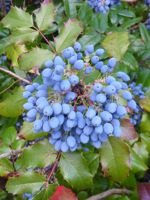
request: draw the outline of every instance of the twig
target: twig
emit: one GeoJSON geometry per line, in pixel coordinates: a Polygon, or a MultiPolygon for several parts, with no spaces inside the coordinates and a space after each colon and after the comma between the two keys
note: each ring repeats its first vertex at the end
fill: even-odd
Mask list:
{"type": "Polygon", "coordinates": [[[6,88],[4,90],[0,91],[0,95],[7,91],[9,89],[19,81],[20,80],[17,80],[15,81],[10,85],[6,88]]]}
{"type": "Polygon", "coordinates": [[[17,155],[21,153],[23,151],[21,150],[16,150],[14,151],[13,149],[12,151],[5,153],[4,153],[0,155],[0,159],[12,156],[13,155],[17,155]]]}
{"type": "Polygon", "coordinates": [[[49,181],[56,170],[61,156],[61,154],[62,153],[58,152],[54,163],[47,177],[47,180],[45,185],[47,186],[45,187],[48,187],[49,181]]]}
{"type": "Polygon", "coordinates": [[[14,77],[19,80],[27,83],[30,84],[31,82],[23,78],[8,70],[3,68],[4,67],[0,67],[0,71],[2,71],[14,77]]]}
{"type": "Polygon", "coordinates": [[[38,28],[34,26],[34,27],[39,33],[42,37],[52,50],[54,52],[52,53],[57,53],[55,49],[51,43],[49,40],[48,42],[48,40],[45,36],[38,28]]]}
{"type": "Polygon", "coordinates": [[[114,189],[110,189],[97,195],[92,196],[86,200],[100,200],[112,195],[119,194],[123,194],[130,195],[131,193],[131,191],[127,189],[118,189],[112,188],[114,189]]]}

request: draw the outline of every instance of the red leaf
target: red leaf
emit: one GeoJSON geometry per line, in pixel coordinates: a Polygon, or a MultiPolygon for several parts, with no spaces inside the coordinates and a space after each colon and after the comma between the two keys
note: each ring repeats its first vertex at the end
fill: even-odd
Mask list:
{"type": "Polygon", "coordinates": [[[138,183],[138,187],[137,190],[138,188],[138,192],[140,199],[141,200],[150,200],[150,183],[140,183],[139,185],[138,183]]]}
{"type": "Polygon", "coordinates": [[[52,1],[50,0],[44,0],[43,2],[44,4],[48,4],[52,1]]]}
{"type": "Polygon", "coordinates": [[[122,138],[129,141],[130,140],[134,140],[138,139],[138,135],[135,129],[133,124],[130,123],[130,120],[126,119],[124,119],[124,121],[123,119],[121,123],[122,133],[121,138],[122,138]]]}
{"type": "Polygon", "coordinates": [[[69,189],[63,186],[58,186],[56,190],[52,196],[51,196],[49,200],[78,200],[74,193],[69,189]]]}

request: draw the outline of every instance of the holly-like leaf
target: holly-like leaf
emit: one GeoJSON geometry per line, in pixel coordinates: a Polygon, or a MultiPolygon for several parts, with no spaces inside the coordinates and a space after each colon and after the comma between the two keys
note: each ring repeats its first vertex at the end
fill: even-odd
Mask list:
{"type": "Polygon", "coordinates": [[[73,18],[75,18],[77,14],[77,8],[76,10],[77,2],[76,0],[64,0],[64,5],[65,11],[68,17],[73,18]]]}
{"type": "Polygon", "coordinates": [[[4,116],[5,117],[16,117],[20,115],[23,111],[23,104],[25,103],[25,99],[22,96],[23,88],[21,87],[17,88],[16,87],[13,91],[12,89],[12,94],[10,93],[8,93],[5,97],[0,103],[0,115],[4,116]]]}
{"type": "Polygon", "coordinates": [[[2,159],[0,159],[0,176],[5,176],[9,173],[14,171],[12,163],[8,160],[10,159],[4,158],[2,159]]]}
{"type": "Polygon", "coordinates": [[[124,55],[123,62],[124,64],[130,67],[131,70],[138,70],[138,63],[136,59],[133,55],[132,53],[128,52],[124,55]]]}
{"type": "Polygon", "coordinates": [[[19,43],[26,42],[33,42],[38,35],[39,33],[36,31],[30,28],[20,28],[16,30],[12,32],[12,33],[9,38],[12,45],[14,43],[18,43],[21,42],[19,43]]]}
{"type": "Polygon", "coordinates": [[[21,156],[20,156],[15,164],[17,170],[18,169],[30,168],[39,167],[44,167],[53,163],[56,157],[55,155],[55,151],[49,143],[48,140],[43,140],[24,150],[21,156]]]}
{"type": "Polygon", "coordinates": [[[55,13],[54,6],[52,3],[47,4],[43,3],[42,2],[41,7],[39,10],[35,11],[36,18],[36,22],[38,27],[41,31],[45,30],[50,26],[51,26],[54,20],[55,13]]]}
{"type": "Polygon", "coordinates": [[[89,170],[87,162],[83,158],[80,153],[65,153],[64,155],[63,153],[60,162],[60,169],[62,174],[64,178],[72,187],[77,189],[78,190],[79,190],[91,187],[92,183],[92,175],[89,170]]]}
{"type": "Polygon", "coordinates": [[[49,50],[43,49],[37,47],[33,49],[31,49],[33,50],[29,52],[21,55],[19,59],[19,67],[23,70],[27,71],[35,67],[36,67],[40,68],[44,62],[45,61],[53,57],[53,55],[49,50]]]}
{"type": "Polygon", "coordinates": [[[9,193],[16,194],[23,194],[24,192],[29,193],[34,193],[40,190],[40,189],[43,185],[45,182],[45,177],[37,173],[33,172],[27,172],[23,174],[18,175],[20,176],[9,178],[8,182],[7,180],[6,188],[9,193]]]}
{"type": "Polygon", "coordinates": [[[114,137],[110,137],[107,143],[103,144],[101,149],[100,150],[100,157],[102,168],[103,171],[105,176],[111,176],[111,177],[114,181],[118,181],[118,182],[123,180],[128,176],[129,170],[130,165],[129,162],[130,157],[129,150],[128,146],[122,141],[121,140],[114,137]]]}
{"type": "Polygon", "coordinates": [[[82,36],[79,40],[79,41],[83,47],[83,50],[85,50],[87,45],[91,44],[95,45],[99,43],[100,43],[101,39],[101,35],[99,33],[90,31],[91,32],[87,34],[82,36]]]}
{"type": "Polygon", "coordinates": [[[131,148],[130,149],[130,155],[131,169],[134,173],[141,172],[142,171],[146,171],[148,168],[143,159],[131,148]]]}
{"type": "Polygon", "coordinates": [[[119,61],[123,57],[127,50],[130,43],[129,42],[129,37],[127,32],[113,32],[111,33],[105,37],[105,38],[102,43],[103,46],[107,51],[110,57],[111,56],[117,58],[119,61]]]}
{"type": "Polygon", "coordinates": [[[23,44],[13,44],[15,45],[8,46],[6,50],[6,52],[7,58],[11,60],[12,64],[12,66],[18,66],[18,59],[19,55],[27,51],[25,45],[23,44]]]}
{"type": "Polygon", "coordinates": [[[150,183],[139,183],[137,189],[140,199],[141,200],[149,200],[150,198],[150,183]]]}
{"type": "Polygon", "coordinates": [[[44,189],[38,193],[33,197],[33,200],[48,200],[51,195],[52,197],[52,195],[55,191],[57,186],[59,185],[56,184],[49,184],[49,186],[45,189],[44,189]]]}
{"type": "Polygon", "coordinates": [[[94,176],[97,172],[99,165],[99,154],[98,154],[91,152],[86,152],[84,153],[83,154],[83,155],[85,158],[88,164],[88,166],[92,175],[94,176]]]}
{"type": "Polygon", "coordinates": [[[140,141],[136,143],[135,143],[133,147],[133,150],[137,153],[135,154],[140,155],[138,156],[146,162],[148,162],[149,157],[149,153],[147,147],[147,145],[141,141],[140,141]]]}
{"type": "Polygon", "coordinates": [[[30,123],[25,121],[23,124],[23,125],[19,133],[19,137],[24,139],[27,140],[32,141],[30,140],[35,140],[37,138],[43,137],[48,135],[49,134],[44,132],[38,133],[35,134],[33,131],[33,123],[30,123]]]}
{"type": "Polygon", "coordinates": [[[1,135],[3,143],[9,146],[10,145],[15,141],[17,134],[16,129],[13,127],[9,127],[2,133],[2,137],[1,135]]]}
{"type": "Polygon", "coordinates": [[[65,24],[58,37],[56,39],[55,37],[56,51],[59,53],[64,49],[67,47],[68,47],[73,44],[76,40],[76,39],[82,31],[83,29],[81,24],[78,20],[74,19],[69,19],[65,24]]]}
{"type": "Polygon", "coordinates": [[[12,7],[9,13],[3,18],[2,22],[6,28],[7,27],[13,29],[21,28],[26,27],[32,27],[33,25],[32,16],[28,13],[23,10],[23,9],[16,7],[12,7]]]}
{"type": "Polygon", "coordinates": [[[142,144],[143,142],[146,146],[149,153],[150,153],[150,137],[149,133],[146,134],[145,132],[144,134],[140,134],[141,140],[142,138],[142,144]]]}
{"type": "Polygon", "coordinates": [[[134,140],[138,139],[138,135],[133,124],[131,124],[129,119],[124,119],[123,121],[122,119],[121,125],[122,133],[121,137],[126,140],[128,141],[133,140],[134,140]]]}
{"type": "Polygon", "coordinates": [[[63,186],[58,186],[56,190],[53,195],[48,199],[51,200],[78,200],[75,194],[76,193],[74,193],[69,189],[63,186]]]}

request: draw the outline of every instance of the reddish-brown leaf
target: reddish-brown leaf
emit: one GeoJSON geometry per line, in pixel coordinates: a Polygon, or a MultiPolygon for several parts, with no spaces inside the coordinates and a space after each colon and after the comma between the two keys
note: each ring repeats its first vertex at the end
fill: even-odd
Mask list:
{"type": "Polygon", "coordinates": [[[150,183],[142,183],[138,184],[138,187],[137,188],[140,200],[150,200],[150,183]]]}
{"type": "Polygon", "coordinates": [[[78,200],[75,194],[69,189],[63,186],[58,186],[56,190],[53,195],[48,199],[50,200],[78,200]]]}
{"type": "Polygon", "coordinates": [[[127,141],[131,140],[135,140],[138,139],[138,135],[135,129],[133,124],[130,123],[129,119],[125,119],[124,120],[123,119],[121,124],[122,132],[122,136],[121,137],[125,140],[129,140],[127,141]]]}

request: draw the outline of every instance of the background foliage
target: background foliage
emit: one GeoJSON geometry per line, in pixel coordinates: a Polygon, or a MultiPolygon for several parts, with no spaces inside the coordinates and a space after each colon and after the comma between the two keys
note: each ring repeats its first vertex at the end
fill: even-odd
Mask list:
{"type": "MultiPolygon", "coordinates": [[[[21,81],[10,75],[4,72],[0,69],[0,174],[0,199],[12,199],[16,200],[23,199],[23,193],[31,193],[34,200],[40,199],[45,200],[49,199],[57,200],[59,195],[63,199],[75,199],[84,200],[91,196],[102,192],[111,188],[127,188],[132,191],[130,195],[116,195],[106,198],[109,200],[117,199],[122,200],[128,200],[143,199],[144,191],[149,199],[150,197],[149,171],[150,163],[149,157],[150,151],[150,128],[149,124],[150,116],[150,92],[149,88],[150,84],[150,34],[145,25],[149,9],[144,3],[144,1],[133,1],[128,2],[124,1],[118,6],[112,8],[108,14],[94,13],[85,1],[77,0],[59,0],[48,3],[37,4],[31,1],[18,1],[16,0],[8,14],[1,10],[0,37],[0,54],[7,56],[8,60],[1,62],[0,67],[12,72],[18,77],[22,77],[21,81]],[[145,99],[140,101],[140,104],[143,109],[143,114],[141,124],[136,128],[125,120],[122,126],[123,135],[122,139],[118,139],[111,137],[102,147],[99,152],[92,149],[88,152],[62,153],[57,172],[51,177],[50,182],[47,178],[53,164],[57,160],[56,153],[47,141],[47,134],[43,138],[43,133],[34,134],[32,131],[32,124],[22,121],[23,105],[24,101],[22,94],[24,83],[23,79],[30,81],[35,80],[40,82],[40,77],[37,76],[44,61],[55,56],[56,52],[59,53],[65,48],[73,44],[77,39],[84,46],[92,43],[97,47],[101,46],[107,51],[108,55],[116,57],[119,62],[116,70],[122,70],[127,72],[131,77],[133,81],[135,80],[148,88],[145,99]]],[[[97,73],[87,80],[97,77],[97,73]]]]}

